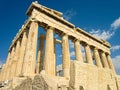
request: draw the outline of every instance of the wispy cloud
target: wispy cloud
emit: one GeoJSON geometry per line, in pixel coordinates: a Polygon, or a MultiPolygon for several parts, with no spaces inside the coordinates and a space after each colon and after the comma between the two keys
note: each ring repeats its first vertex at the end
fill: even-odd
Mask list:
{"type": "Polygon", "coordinates": [[[119,28],[120,26],[120,17],[114,21],[111,25],[111,28],[115,30],[119,28]]]}
{"type": "Polygon", "coordinates": [[[103,30],[98,29],[98,30],[93,29],[88,33],[90,33],[96,37],[102,39],[107,40],[111,38],[114,34],[114,32],[103,30]]]}
{"type": "Polygon", "coordinates": [[[73,10],[73,9],[69,9],[71,10],[67,10],[64,14],[63,12],[63,18],[67,20],[69,20],[74,16],[76,15],[76,11],[73,10]]]}
{"type": "Polygon", "coordinates": [[[54,37],[57,38],[60,36],[57,34],[56,33],[54,37]]]}
{"type": "Polygon", "coordinates": [[[59,58],[63,57],[62,56],[62,53],[61,55],[56,56],[59,58]]]}
{"type": "Polygon", "coordinates": [[[116,45],[111,47],[111,51],[113,51],[113,52],[120,49],[120,45],[116,45]]]}
{"type": "Polygon", "coordinates": [[[120,26],[120,17],[114,21],[110,26],[110,29],[106,30],[96,29],[98,30],[93,29],[88,33],[90,33],[98,38],[106,40],[110,39],[114,34],[116,31],[120,26]]]}
{"type": "Polygon", "coordinates": [[[74,44],[70,39],[69,42],[70,49],[73,48],[74,48],[74,44]]]}
{"type": "Polygon", "coordinates": [[[112,59],[114,65],[116,70],[117,74],[120,74],[120,55],[119,55],[117,56],[116,56],[113,58],[112,59]]]}
{"type": "Polygon", "coordinates": [[[70,54],[71,57],[74,57],[75,56],[75,52],[73,50],[70,54]]]}

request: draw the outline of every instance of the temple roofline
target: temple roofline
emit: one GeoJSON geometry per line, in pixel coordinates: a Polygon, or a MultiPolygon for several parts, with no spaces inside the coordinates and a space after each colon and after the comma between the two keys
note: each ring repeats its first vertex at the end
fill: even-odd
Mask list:
{"type": "Polygon", "coordinates": [[[32,2],[32,3],[26,13],[29,17],[30,16],[32,11],[34,8],[38,10],[43,11],[48,14],[50,14],[50,17],[54,16],[52,17],[56,17],[54,18],[57,19],[64,23],[65,24],[67,24],[70,28],[75,29],[80,32],[84,34],[98,42],[104,45],[109,48],[112,46],[106,41],[102,39],[97,38],[92,35],[91,35],[87,32],[78,27],[76,28],[73,24],[69,22],[64,19],[63,20],[62,13],[61,12],[48,8],[35,2],[32,2]],[[53,16],[51,16],[51,15],[52,15],[53,16]]]}

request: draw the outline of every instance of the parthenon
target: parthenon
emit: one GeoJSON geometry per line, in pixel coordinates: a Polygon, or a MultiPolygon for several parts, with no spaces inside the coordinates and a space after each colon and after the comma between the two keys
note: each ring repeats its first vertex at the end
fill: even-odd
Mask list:
{"type": "MultiPolygon", "coordinates": [[[[3,66],[2,71],[0,74],[0,82],[4,82],[7,81],[13,83],[8,86],[12,88],[11,90],[120,90],[120,76],[116,75],[116,70],[115,72],[114,66],[111,59],[110,50],[110,45],[107,41],[100,39],[97,38],[86,32],[80,28],[75,26],[66,20],[62,17],[62,13],[52,9],[46,7],[41,5],[36,2],[32,2],[32,3],[28,9],[26,14],[27,14],[29,18],[27,19],[13,40],[8,51],[8,56],[6,60],[6,64],[3,66]],[[59,76],[55,73],[57,72],[56,67],[57,67],[56,60],[56,51],[55,44],[61,44],[62,48],[62,74],[63,75],[59,76]],[[71,40],[74,44],[75,56],[75,60],[70,60],[69,40],[71,40]],[[29,84],[28,86],[24,86],[24,81],[28,79],[30,77],[31,81],[30,87],[29,84]],[[43,28],[46,33],[47,34],[40,34],[39,36],[39,27],[43,28]],[[83,54],[81,46],[84,48],[85,54],[85,61],[83,58],[83,54]],[[57,34],[60,38],[61,36],[61,40],[55,38],[54,34],[57,34]],[[25,88],[28,87],[29,85],[29,88],[25,89],[25,88]]],[[[4,90],[10,90],[8,89],[1,89],[4,90]]]]}

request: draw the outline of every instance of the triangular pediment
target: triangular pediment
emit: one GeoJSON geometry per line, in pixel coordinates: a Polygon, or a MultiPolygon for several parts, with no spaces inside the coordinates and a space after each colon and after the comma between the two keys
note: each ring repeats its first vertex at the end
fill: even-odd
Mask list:
{"type": "Polygon", "coordinates": [[[51,9],[42,5],[37,3],[38,2],[32,2],[32,3],[27,11],[27,15],[30,15],[32,9],[33,10],[35,8],[44,10],[48,12],[53,13],[53,14],[58,16],[61,17],[62,17],[62,13],[53,9],[51,9]]]}

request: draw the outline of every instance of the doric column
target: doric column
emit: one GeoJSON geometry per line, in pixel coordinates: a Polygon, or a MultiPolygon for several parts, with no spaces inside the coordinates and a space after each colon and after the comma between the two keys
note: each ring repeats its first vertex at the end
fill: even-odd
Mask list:
{"type": "MultiPolygon", "coordinates": [[[[54,59],[55,71],[56,72],[56,40],[54,38],[54,59]]],[[[54,74],[56,75],[56,73],[54,74]]]]}
{"type": "Polygon", "coordinates": [[[105,68],[109,68],[107,61],[107,59],[104,51],[101,51],[101,58],[103,65],[105,68]]]}
{"type": "Polygon", "coordinates": [[[43,64],[44,54],[44,39],[45,41],[44,36],[46,35],[42,34],[41,34],[39,39],[40,41],[38,51],[38,59],[36,69],[36,73],[39,74],[42,69],[43,71],[43,66],[44,62],[43,64]]]}
{"type": "Polygon", "coordinates": [[[97,48],[94,48],[93,51],[96,62],[96,64],[98,67],[102,67],[102,64],[100,58],[99,53],[97,48]]]}
{"type": "Polygon", "coordinates": [[[110,54],[107,54],[107,58],[110,69],[112,69],[115,74],[115,69],[111,59],[110,54]]]}
{"type": "Polygon", "coordinates": [[[7,80],[8,67],[8,65],[10,61],[10,54],[11,54],[9,50],[8,54],[8,58],[7,56],[5,67],[5,71],[3,76],[3,80],[7,80]]]}
{"type": "Polygon", "coordinates": [[[86,58],[87,63],[92,64],[93,64],[92,56],[91,53],[90,46],[87,44],[84,45],[85,50],[86,58]]]}
{"type": "Polygon", "coordinates": [[[70,76],[70,53],[69,48],[68,35],[66,34],[65,33],[62,37],[62,57],[63,65],[62,63],[63,73],[63,77],[69,78],[70,76]]]}
{"type": "Polygon", "coordinates": [[[16,45],[14,57],[12,63],[12,70],[11,68],[12,72],[11,70],[12,76],[12,77],[16,76],[16,73],[17,63],[19,59],[20,46],[20,41],[19,39],[16,43],[16,45]]]}
{"type": "Polygon", "coordinates": [[[80,41],[79,40],[75,40],[74,44],[75,52],[76,60],[83,62],[82,51],[81,53],[80,41]]]}
{"type": "Polygon", "coordinates": [[[0,72],[0,82],[2,82],[2,72],[0,72]]]}
{"type": "Polygon", "coordinates": [[[45,64],[44,65],[46,74],[48,74],[50,76],[54,77],[56,73],[55,70],[55,65],[54,52],[54,28],[52,27],[47,27],[46,30],[47,30],[46,33],[46,45],[45,58],[45,64]]]}
{"type": "Polygon", "coordinates": [[[38,34],[38,23],[35,21],[31,21],[31,23],[29,29],[28,38],[26,48],[24,60],[23,71],[23,76],[34,76],[35,72],[36,57],[37,42],[38,34]]]}
{"type": "Polygon", "coordinates": [[[16,76],[20,76],[22,73],[23,64],[24,60],[23,62],[24,58],[25,50],[27,41],[27,37],[26,32],[23,32],[23,36],[22,37],[20,50],[18,63],[17,63],[16,76]]]}
{"type": "Polygon", "coordinates": [[[11,53],[10,60],[8,67],[9,67],[8,73],[7,77],[8,75],[8,80],[11,80],[12,78],[12,65],[14,58],[15,51],[15,47],[13,45],[11,53]]]}
{"type": "Polygon", "coordinates": [[[3,64],[1,74],[1,78],[0,76],[1,81],[4,81],[4,77],[5,69],[5,64],[3,64]]]}

